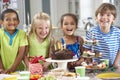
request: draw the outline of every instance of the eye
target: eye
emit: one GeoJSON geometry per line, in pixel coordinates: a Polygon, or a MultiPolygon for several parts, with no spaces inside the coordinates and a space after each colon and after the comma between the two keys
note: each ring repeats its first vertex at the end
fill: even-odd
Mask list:
{"type": "Polygon", "coordinates": [[[8,21],[12,20],[9,18],[4,19],[7,21],[8,21]]]}
{"type": "Polygon", "coordinates": [[[75,23],[73,22],[71,22],[71,25],[75,25],[75,23]]]}
{"type": "Polygon", "coordinates": [[[67,21],[65,24],[64,22],[64,25],[68,25],[67,21]]]}
{"type": "Polygon", "coordinates": [[[103,16],[105,14],[101,13],[100,16],[103,16]]]}
{"type": "Polygon", "coordinates": [[[107,14],[108,17],[112,15],[111,14],[107,14]]]}
{"type": "Polygon", "coordinates": [[[49,27],[46,27],[46,29],[49,29],[49,27]]]}
{"type": "Polygon", "coordinates": [[[42,29],[42,27],[37,28],[40,29],[42,29]]]}
{"type": "Polygon", "coordinates": [[[18,21],[18,19],[17,18],[13,18],[13,21],[18,21]]]}

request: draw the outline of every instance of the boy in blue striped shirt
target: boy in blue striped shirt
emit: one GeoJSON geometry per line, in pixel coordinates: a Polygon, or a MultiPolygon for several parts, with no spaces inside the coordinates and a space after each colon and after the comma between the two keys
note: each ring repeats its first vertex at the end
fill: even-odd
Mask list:
{"type": "MultiPolygon", "coordinates": [[[[109,59],[109,65],[110,67],[113,66],[116,68],[120,68],[120,61],[119,63],[120,59],[119,61],[120,55],[120,29],[116,28],[118,27],[113,26],[113,22],[115,21],[117,14],[117,12],[115,6],[109,3],[103,3],[96,11],[95,15],[96,19],[97,25],[91,28],[88,32],[86,36],[87,41],[88,40],[92,39],[93,36],[89,33],[93,33],[95,35],[94,38],[94,39],[99,41],[99,43],[100,44],[96,45],[93,46],[94,50],[98,51],[103,53],[103,56],[100,58],[105,59],[109,59]]],[[[90,49],[91,49],[91,46],[85,45],[84,46],[85,48],[90,49]]],[[[93,60],[99,61],[100,57],[99,59],[97,58],[93,60]]]]}

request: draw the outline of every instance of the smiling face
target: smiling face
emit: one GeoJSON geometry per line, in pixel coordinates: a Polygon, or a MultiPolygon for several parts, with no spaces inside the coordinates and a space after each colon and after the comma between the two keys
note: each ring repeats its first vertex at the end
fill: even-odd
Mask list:
{"type": "Polygon", "coordinates": [[[16,13],[11,13],[13,12],[9,13],[6,13],[4,16],[3,25],[7,32],[8,31],[10,33],[12,33],[13,32],[14,34],[14,30],[15,32],[17,25],[18,27],[19,21],[17,17],[16,13]]]}
{"type": "Polygon", "coordinates": [[[69,16],[65,16],[63,19],[62,28],[65,35],[73,35],[77,27],[77,25],[74,19],[72,18],[74,17],[69,16]]]}
{"type": "Polygon", "coordinates": [[[104,3],[100,5],[98,9],[97,9],[95,14],[97,23],[99,24],[101,30],[105,32],[106,33],[110,31],[110,28],[113,23],[115,20],[117,16],[117,14],[116,7],[112,4],[108,3],[104,3]]]}
{"type": "Polygon", "coordinates": [[[112,14],[108,11],[105,13],[98,13],[97,18],[96,16],[96,20],[101,28],[110,28],[110,27],[115,20],[115,17],[112,15],[114,14],[112,14]]]}
{"type": "Polygon", "coordinates": [[[50,21],[49,20],[45,21],[47,20],[38,20],[38,22],[36,24],[36,31],[35,29],[36,34],[39,39],[43,40],[49,35],[50,29],[50,21]]]}

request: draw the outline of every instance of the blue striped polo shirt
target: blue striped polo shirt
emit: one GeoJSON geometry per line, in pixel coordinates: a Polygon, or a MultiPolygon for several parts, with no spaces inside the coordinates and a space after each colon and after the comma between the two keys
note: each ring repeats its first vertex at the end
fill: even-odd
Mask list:
{"type": "MultiPolygon", "coordinates": [[[[94,39],[99,41],[99,44],[98,45],[94,45],[93,48],[95,50],[99,51],[103,53],[103,56],[100,58],[105,59],[109,59],[109,65],[112,66],[116,57],[117,53],[120,49],[120,29],[116,28],[118,27],[111,26],[110,31],[109,33],[105,34],[102,32],[101,31],[99,26],[98,25],[96,26],[91,28],[88,32],[86,36],[87,41],[88,40],[93,38],[92,37],[91,33],[94,34],[94,39]]],[[[92,49],[90,48],[92,47],[84,44],[83,46],[88,49],[92,49]]],[[[93,59],[99,61],[100,57],[99,59],[97,58],[93,59]]]]}

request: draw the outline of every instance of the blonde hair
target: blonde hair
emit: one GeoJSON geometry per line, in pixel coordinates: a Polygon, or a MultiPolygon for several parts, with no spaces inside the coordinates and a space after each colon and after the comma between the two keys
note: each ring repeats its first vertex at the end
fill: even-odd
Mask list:
{"type": "Polygon", "coordinates": [[[51,33],[52,26],[51,22],[50,17],[47,13],[42,12],[35,14],[35,16],[33,18],[32,24],[31,25],[31,29],[29,33],[29,37],[32,33],[36,35],[36,27],[37,29],[36,24],[38,24],[38,21],[41,20],[45,20],[46,22],[49,21],[50,22],[50,26],[49,35],[47,37],[51,36],[50,35],[50,31],[51,33]]]}

